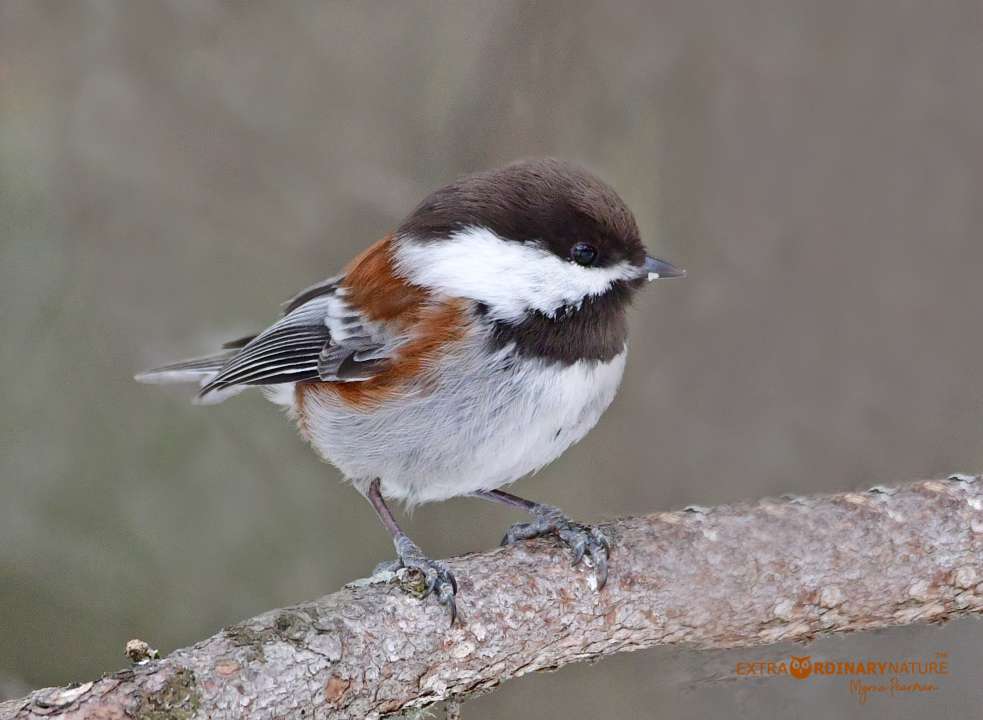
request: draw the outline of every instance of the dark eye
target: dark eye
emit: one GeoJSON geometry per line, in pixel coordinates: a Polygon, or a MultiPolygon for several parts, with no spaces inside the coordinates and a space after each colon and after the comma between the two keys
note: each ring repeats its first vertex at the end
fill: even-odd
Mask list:
{"type": "Polygon", "coordinates": [[[571,249],[571,259],[578,264],[582,266],[589,266],[593,264],[597,258],[598,254],[597,250],[593,245],[581,242],[574,245],[571,249]]]}

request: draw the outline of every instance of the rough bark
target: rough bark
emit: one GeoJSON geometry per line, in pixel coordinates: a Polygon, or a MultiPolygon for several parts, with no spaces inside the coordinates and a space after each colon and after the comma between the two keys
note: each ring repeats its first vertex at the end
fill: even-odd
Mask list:
{"type": "Polygon", "coordinates": [[[840,495],[774,499],[713,509],[695,508],[621,520],[603,526],[615,542],[607,587],[595,593],[589,568],[571,568],[569,551],[546,539],[449,561],[460,583],[461,624],[449,629],[447,612],[431,600],[419,601],[395,583],[375,582],[347,588],[313,602],[273,611],[231,626],[192,647],[80,686],[36,691],[26,698],[0,704],[0,720],[41,717],[189,719],[194,718],[349,718],[376,717],[449,699],[462,700],[524,673],[667,643],[718,648],[809,640],[817,635],[938,621],[983,611],[983,481],[965,475],[840,495]]]}

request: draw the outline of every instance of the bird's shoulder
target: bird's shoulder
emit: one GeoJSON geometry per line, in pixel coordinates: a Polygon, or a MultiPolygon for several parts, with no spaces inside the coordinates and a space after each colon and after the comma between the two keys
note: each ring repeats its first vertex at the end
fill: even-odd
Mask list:
{"type": "Polygon", "coordinates": [[[466,299],[437,296],[425,288],[412,284],[398,272],[395,255],[397,241],[390,235],[369,247],[352,261],[342,274],[309,287],[286,303],[284,320],[300,314],[317,313],[328,330],[332,340],[321,354],[327,361],[322,363],[319,381],[310,382],[305,392],[330,395],[348,404],[362,407],[374,405],[398,395],[440,364],[438,360],[453,344],[469,336],[474,324],[474,303],[466,299]],[[353,370],[366,368],[371,372],[359,374],[358,382],[351,382],[353,370]],[[352,342],[365,345],[359,352],[351,353],[352,342]]]}

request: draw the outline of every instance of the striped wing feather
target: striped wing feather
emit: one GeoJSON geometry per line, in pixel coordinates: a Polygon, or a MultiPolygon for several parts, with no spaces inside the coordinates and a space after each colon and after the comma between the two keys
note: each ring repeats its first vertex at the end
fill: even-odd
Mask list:
{"type": "Polygon", "coordinates": [[[369,322],[345,302],[340,277],[334,277],[304,290],[285,305],[285,313],[282,318],[260,334],[227,343],[225,347],[238,351],[229,357],[215,376],[200,390],[199,397],[237,385],[266,385],[292,382],[321,381],[355,382],[370,379],[385,366],[389,358],[386,338],[379,327],[369,322]]]}

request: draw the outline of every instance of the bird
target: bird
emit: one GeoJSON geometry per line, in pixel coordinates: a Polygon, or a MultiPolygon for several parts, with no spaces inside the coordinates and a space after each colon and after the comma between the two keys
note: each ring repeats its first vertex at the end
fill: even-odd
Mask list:
{"type": "Polygon", "coordinates": [[[625,367],[628,335],[627,310],[635,292],[649,281],[685,277],[685,271],[646,252],[633,214],[613,188],[579,165],[553,158],[533,158],[466,175],[431,193],[390,233],[365,249],[339,274],[312,285],[285,303],[280,317],[262,332],[225,343],[217,353],[144,371],[135,378],[144,383],[197,382],[196,403],[215,404],[254,386],[287,411],[304,439],[367,499],[394,542],[396,560],[388,567],[410,571],[420,580],[421,597],[432,596],[449,611],[452,626],[457,616],[458,582],[445,562],[430,558],[401,528],[388,503],[401,502],[407,507],[469,495],[527,511],[531,520],[509,527],[503,545],[552,534],[571,549],[575,566],[587,557],[599,591],[607,579],[611,542],[599,528],[572,520],[555,506],[528,500],[501,489],[549,464],[592,429],[615,397],[625,367]]]}

